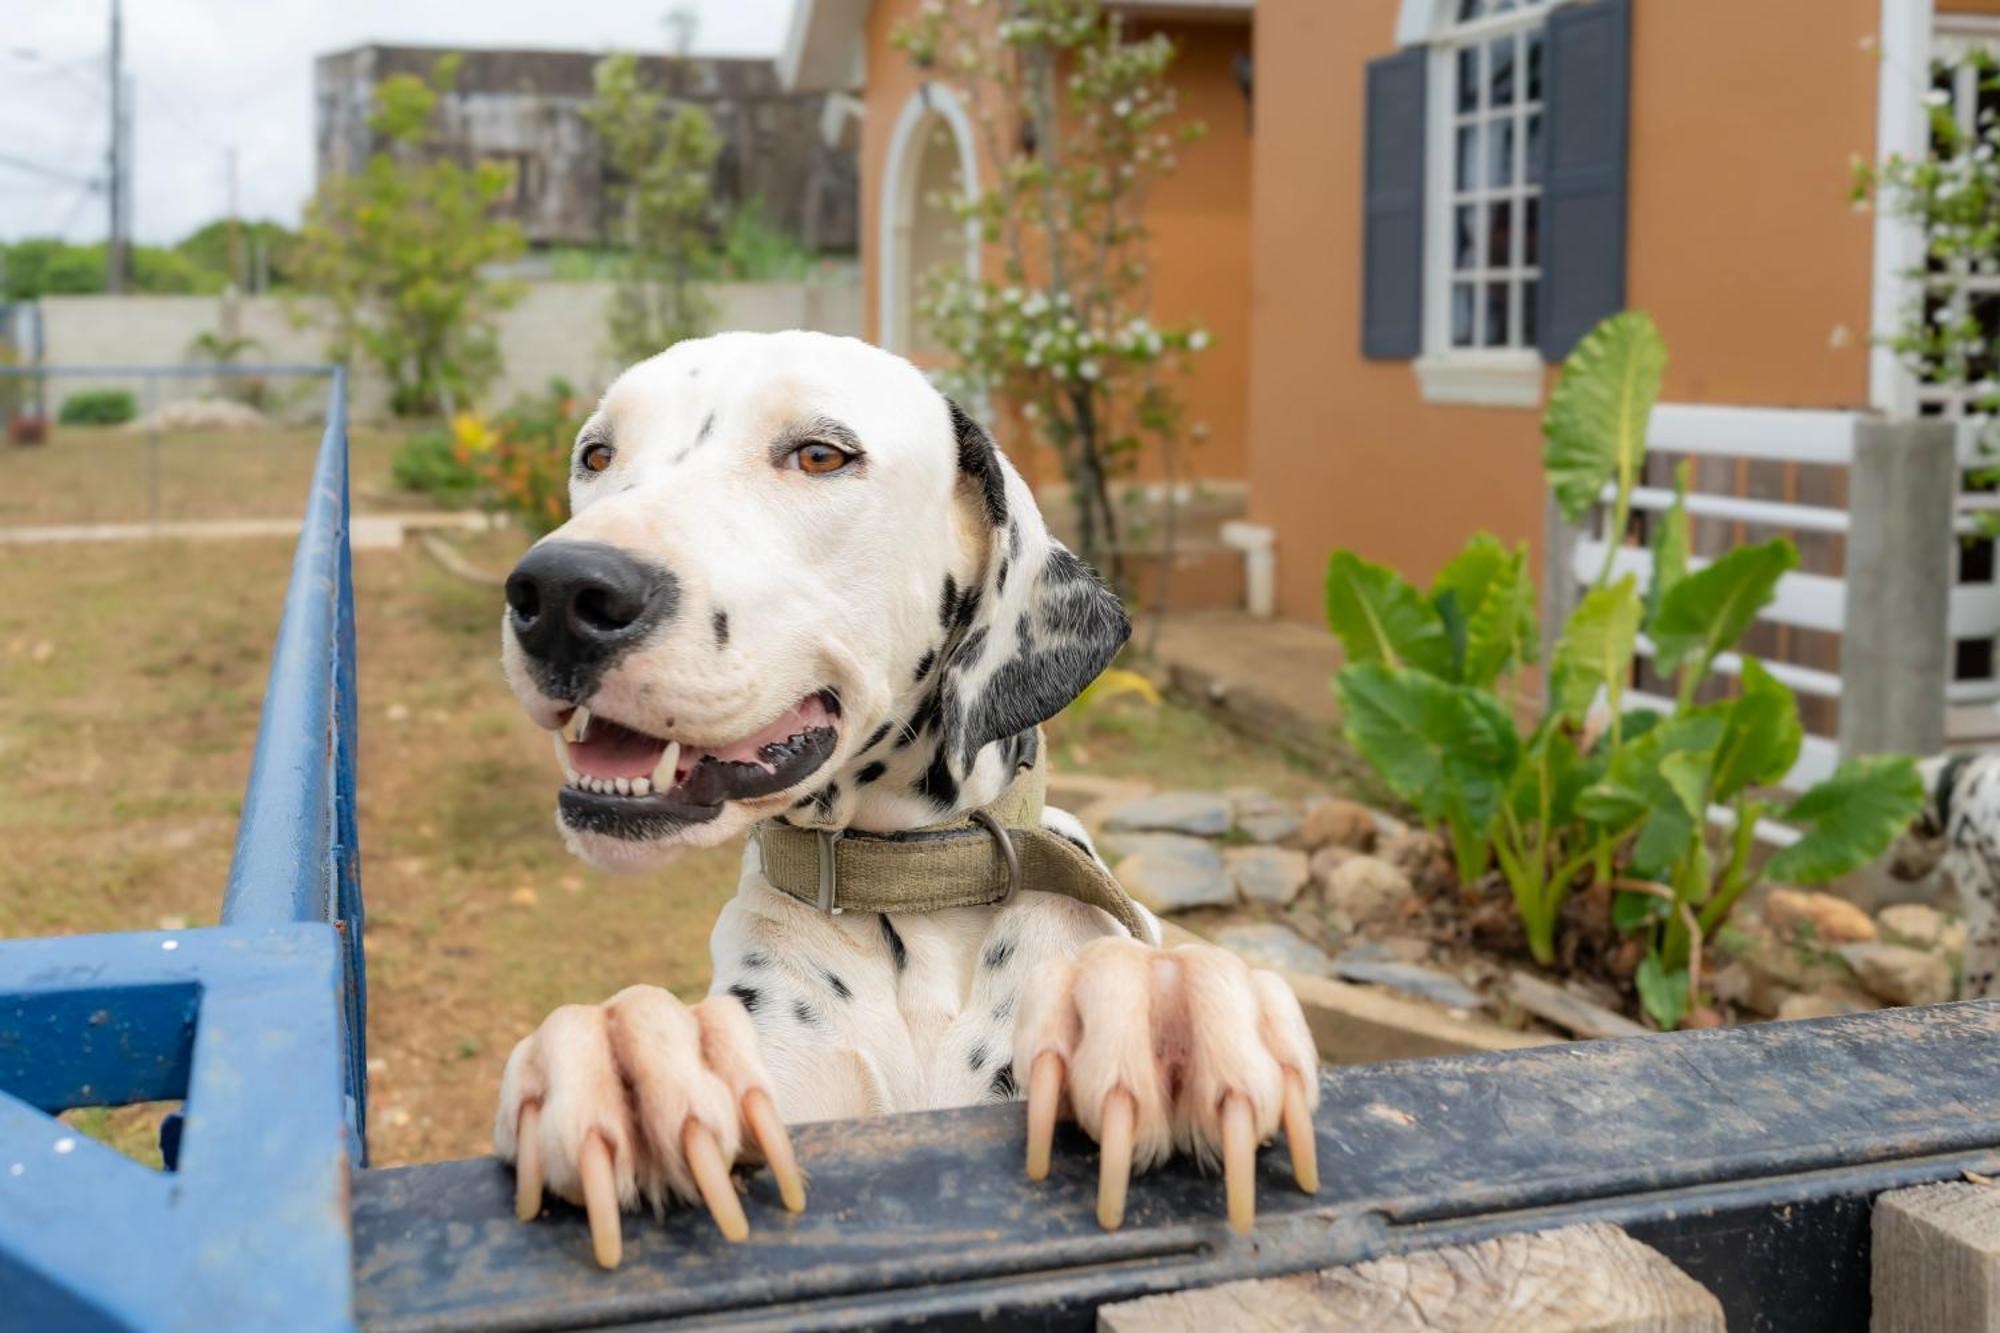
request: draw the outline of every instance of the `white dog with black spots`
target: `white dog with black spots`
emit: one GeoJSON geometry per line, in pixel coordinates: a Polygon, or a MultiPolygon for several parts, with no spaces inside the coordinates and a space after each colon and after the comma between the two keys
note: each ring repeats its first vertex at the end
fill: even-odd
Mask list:
{"type": "MultiPolygon", "coordinates": [[[[656,868],[680,847],[721,844],[767,821],[886,834],[940,823],[990,803],[1035,756],[1037,726],[1074,698],[1122,647],[1129,623],[1115,596],[1047,531],[1029,488],[988,437],[906,361],[856,340],[797,332],[686,341],[622,374],[577,437],[569,520],[526,555],[508,582],[502,662],[522,708],[558,738],[560,831],[575,854],[600,867],[656,868]]],[[[648,985],[556,1011],[512,1052],[503,1077],[494,1147],[516,1166],[524,1218],[539,1210],[542,1188],[589,1208],[601,1262],[618,1259],[617,1209],[701,1199],[732,1237],[747,1227],[726,1172],[737,1161],[770,1163],[790,1207],[805,1203],[783,1124],[1028,1098],[1030,1174],[1047,1168],[1048,1137],[1060,1104],[1105,1150],[1099,1218],[1118,1224],[1128,1173],[1178,1152],[1225,1164],[1232,1222],[1250,1223],[1250,1152],[1285,1125],[1302,1185],[1314,1186],[1309,1112],[1318,1099],[1314,1047],[1296,1000],[1279,978],[1205,945],[1162,950],[1154,920],[1134,939],[1104,910],[1029,884],[1007,905],[900,914],[824,913],[767,883],[749,839],[740,884],[712,932],[713,987],[695,1006],[648,985]]],[[[1089,848],[1074,818],[1048,809],[1043,825],[1089,848]]]]}
{"type": "Polygon", "coordinates": [[[2000,752],[1965,752],[1934,757],[1919,764],[1926,795],[1923,811],[1892,851],[1889,869],[1899,878],[1918,881],[1943,874],[1966,927],[1960,994],[1963,999],[1985,998],[2000,994],[2000,752]]]}

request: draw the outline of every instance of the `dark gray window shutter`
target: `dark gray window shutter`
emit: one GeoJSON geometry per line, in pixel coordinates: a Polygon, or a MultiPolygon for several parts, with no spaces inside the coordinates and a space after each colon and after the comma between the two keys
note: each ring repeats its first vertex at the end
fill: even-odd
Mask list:
{"type": "Polygon", "coordinates": [[[1624,307],[1626,283],[1631,0],[1595,0],[1555,10],[1547,20],[1543,189],[1538,238],[1542,269],[1537,308],[1538,345],[1545,361],[1560,361],[1598,321],[1624,307]]]}
{"type": "Polygon", "coordinates": [[[1368,63],[1366,79],[1365,122],[1362,349],[1364,357],[1376,359],[1411,359],[1420,353],[1422,342],[1426,79],[1427,50],[1413,48],[1368,63]]]}

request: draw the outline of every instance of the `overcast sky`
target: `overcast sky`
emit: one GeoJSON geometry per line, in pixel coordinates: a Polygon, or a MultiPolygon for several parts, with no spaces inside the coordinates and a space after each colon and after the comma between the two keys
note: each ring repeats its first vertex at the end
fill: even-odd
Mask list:
{"type": "MultiPolygon", "coordinates": [[[[696,12],[695,54],[773,55],[782,41],[793,0],[251,0],[125,0],[125,64],[136,85],[133,224],[142,242],[169,242],[226,212],[226,150],[237,148],[242,213],[295,224],[313,184],[312,61],[320,54],[371,42],[482,47],[663,50],[670,44],[664,16],[682,6],[696,12]]],[[[77,241],[103,238],[107,205],[83,180],[102,176],[108,137],[105,66],[110,0],[0,0],[0,241],[59,232],[77,241]]]]}

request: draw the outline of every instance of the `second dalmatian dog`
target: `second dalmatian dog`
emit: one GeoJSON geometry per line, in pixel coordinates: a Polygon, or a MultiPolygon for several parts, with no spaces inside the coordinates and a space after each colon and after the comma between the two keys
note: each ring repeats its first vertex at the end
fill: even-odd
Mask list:
{"type": "Polygon", "coordinates": [[[686,341],[622,374],[577,438],[569,520],[526,555],[508,581],[502,662],[521,707],[557,738],[559,829],[575,854],[602,867],[655,868],[680,848],[748,838],[739,890],[713,928],[711,994],[695,1006],[638,984],[597,1005],[559,1008],[512,1052],[503,1078],[494,1147],[516,1166],[522,1216],[538,1212],[544,1188],[588,1208],[601,1263],[619,1260],[618,1210],[701,1199],[732,1238],[748,1227],[727,1171],[737,1160],[769,1162],[789,1207],[805,1203],[783,1124],[1027,1098],[1029,1172],[1046,1172],[1054,1119],[1065,1108],[1102,1147],[1099,1218],[1119,1224],[1129,1175],[1179,1151],[1222,1165],[1232,1223],[1250,1225],[1254,1145],[1284,1133],[1301,1186],[1317,1187],[1310,1116],[1318,1095],[1314,1047],[1296,1000],[1280,979],[1210,946],[1159,947],[1158,924],[1117,889],[1073,817],[1041,806],[1039,724],[1065,707],[1120,650],[1129,626],[1116,597],[1046,530],[1031,491],[985,433],[903,359],[854,340],[799,332],[686,341]]]}

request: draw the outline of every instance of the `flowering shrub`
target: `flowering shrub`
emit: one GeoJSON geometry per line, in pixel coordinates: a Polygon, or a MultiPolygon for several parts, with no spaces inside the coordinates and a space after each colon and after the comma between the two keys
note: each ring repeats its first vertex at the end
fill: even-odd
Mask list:
{"type": "Polygon", "coordinates": [[[489,422],[473,413],[462,413],[453,419],[452,430],[456,453],[479,480],[481,501],[491,511],[513,513],[535,537],[559,527],[568,517],[567,485],[570,471],[570,449],[589,411],[567,382],[555,378],[541,395],[522,395],[489,422]]]}
{"type": "Polygon", "coordinates": [[[999,277],[974,277],[950,263],[925,276],[919,312],[956,363],[948,376],[959,393],[998,392],[1016,406],[1044,443],[1052,447],[1073,490],[1080,555],[1120,577],[1120,532],[1111,489],[1147,449],[1158,451],[1170,482],[1184,425],[1178,381],[1209,337],[1196,323],[1156,326],[1148,318],[1150,268],[1144,206],[1150,186],[1176,168],[1178,146],[1202,135],[1202,126],[1178,121],[1176,92],[1166,78],[1176,49],[1162,33],[1132,41],[1098,0],[926,0],[914,19],[897,30],[895,40],[927,75],[952,81],[967,101],[990,177],[981,195],[945,200],[999,257],[999,277]]]}

